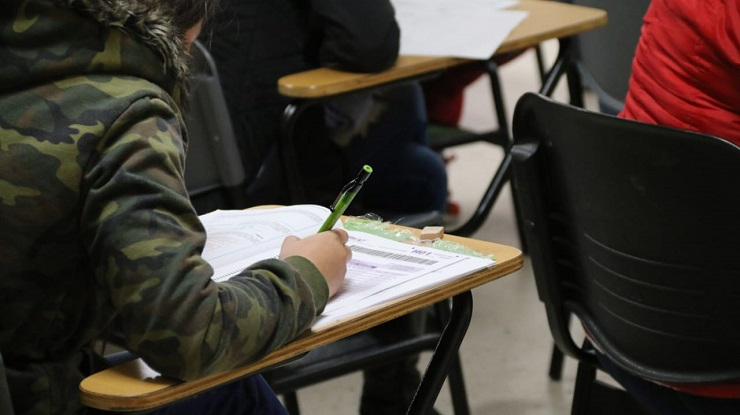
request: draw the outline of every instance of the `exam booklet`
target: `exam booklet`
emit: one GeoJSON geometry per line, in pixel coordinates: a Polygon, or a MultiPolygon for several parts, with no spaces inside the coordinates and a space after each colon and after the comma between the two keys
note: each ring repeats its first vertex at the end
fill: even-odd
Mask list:
{"type": "MultiPolygon", "coordinates": [[[[353,252],[352,258],[347,267],[347,275],[341,291],[330,300],[324,311],[314,322],[312,329],[317,329],[353,316],[362,311],[378,307],[387,302],[470,274],[483,268],[494,265],[494,260],[445,251],[417,244],[400,242],[368,233],[351,230],[347,244],[353,252]]],[[[283,240],[287,235],[295,235],[302,238],[316,233],[330,212],[328,208],[317,205],[296,205],[269,209],[231,210],[219,210],[200,216],[208,234],[203,256],[214,268],[214,281],[224,281],[235,275],[248,266],[262,259],[277,257],[283,240]]]]}

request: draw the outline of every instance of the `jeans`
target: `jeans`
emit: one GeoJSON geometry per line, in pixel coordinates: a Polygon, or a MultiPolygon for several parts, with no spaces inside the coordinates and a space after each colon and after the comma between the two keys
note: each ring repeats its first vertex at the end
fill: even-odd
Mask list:
{"type": "Polygon", "coordinates": [[[428,146],[426,133],[427,119],[422,89],[418,83],[411,83],[385,89],[379,99],[384,110],[377,121],[369,125],[366,135],[355,137],[346,149],[350,172],[356,174],[365,163],[373,167],[373,173],[357,196],[355,201],[371,212],[373,208],[390,211],[415,213],[433,210],[445,213],[448,193],[446,168],[442,157],[428,146]]]}

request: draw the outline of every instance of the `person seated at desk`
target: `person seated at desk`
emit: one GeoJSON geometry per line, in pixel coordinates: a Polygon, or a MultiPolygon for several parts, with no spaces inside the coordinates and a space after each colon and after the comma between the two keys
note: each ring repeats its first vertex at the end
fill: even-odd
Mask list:
{"type": "MultiPolygon", "coordinates": [[[[714,135],[740,146],[740,3],[730,0],[652,0],[644,19],[641,35],[633,61],[632,73],[624,109],[618,116],[640,121],[714,135]]],[[[656,413],[676,415],[687,414],[740,414],[740,383],[703,385],[660,385],[628,374],[599,353],[601,363],[612,376],[656,413]]]]}
{"type": "MultiPolygon", "coordinates": [[[[292,99],[280,94],[277,88],[278,78],[322,66],[353,72],[378,72],[393,66],[398,55],[400,35],[393,8],[389,1],[339,0],[323,0],[308,2],[293,0],[228,0],[211,27],[212,37],[209,49],[217,65],[227,104],[248,176],[254,178],[248,190],[248,198],[252,204],[285,203],[287,199],[281,164],[276,150],[283,111],[292,99]]],[[[447,196],[447,174],[441,157],[428,147],[426,135],[427,122],[422,91],[417,82],[335,97],[312,107],[299,118],[295,143],[301,177],[308,202],[327,205],[333,201],[338,190],[366,164],[373,166],[374,173],[353,202],[349,214],[363,214],[373,210],[413,213],[435,210],[445,213],[447,196]]]]}
{"type": "MultiPolygon", "coordinates": [[[[218,6],[216,0],[134,0],[123,2],[80,0],[12,0],[0,4],[0,164],[0,347],[15,415],[52,415],[89,413],[80,405],[79,382],[106,364],[92,346],[119,320],[125,347],[164,375],[189,380],[254,362],[305,331],[342,284],[351,252],[345,245],[348,237],[344,230],[327,231],[304,239],[286,237],[278,259],[259,261],[225,283],[212,282],[213,268],[201,256],[207,235],[188,198],[183,178],[186,140],[180,106],[187,94],[188,48],[198,34],[203,19],[218,6]]],[[[251,376],[155,413],[190,414],[288,414],[260,376],[251,376]]]]}
{"type": "MultiPolygon", "coordinates": [[[[277,89],[278,79],[287,75],[323,66],[354,72],[377,72],[393,66],[398,55],[400,35],[393,8],[389,1],[343,0],[318,0],[309,2],[294,0],[228,0],[209,28],[212,37],[209,48],[215,61],[244,163],[255,178],[249,187],[247,196],[253,204],[281,204],[286,200],[281,163],[276,150],[284,108],[290,103],[290,98],[281,95],[277,89]]],[[[418,82],[336,97],[312,107],[300,117],[297,128],[296,153],[307,199],[311,203],[330,205],[341,187],[365,164],[373,166],[373,175],[354,200],[347,213],[351,215],[383,211],[414,213],[435,210],[445,213],[447,200],[447,175],[443,160],[426,142],[426,116],[422,91],[418,82]]],[[[360,414],[405,414],[419,384],[420,374],[416,366],[417,358],[365,371],[360,414]]],[[[413,313],[372,329],[373,334],[387,338],[423,330],[424,313],[413,313]]]]}

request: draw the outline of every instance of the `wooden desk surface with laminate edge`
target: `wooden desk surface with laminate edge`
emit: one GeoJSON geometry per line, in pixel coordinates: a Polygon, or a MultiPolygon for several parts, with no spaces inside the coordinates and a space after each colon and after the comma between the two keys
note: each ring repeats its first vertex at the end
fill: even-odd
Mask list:
{"type": "MultiPolygon", "coordinates": [[[[462,293],[517,271],[523,264],[522,252],[515,248],[499,244],[445,234],[444,239],[455,241],[482,253],[494,255],[496,264],[465,277],[389,302],[381,307],[370,310],[347,320],[314,330],[308,330],[292,341],[257,362],[240,368],[187,382],[165,377],[147,366],[140,358],[87,377],[80,383],[81,401],[85,406],[110,411],[139,411],[152,409],[172,403],[200,392],[273,366],[285,363],[309,351],[435,303],[462,293]]],[[[418,236],[419,230],[407,228],[418,236]]]]}
{"type": "MultiPolygon", "coordinates": [[[[319,68],[285,76],[278,80],[278,91],[283,95],[295,98],[320,98],[388,83],[405,78],[432,72],[471,61],[467,59],[447,57],[411,56],[399,56],[395,65],[387,70],[377,73],[354,73],[325,68],[319,68]]],[[[608,22],[605,10],[545,0],[520,0],[519,4],[509,9],[527,11],[528,15],[507,37],[496,51],[496,55],[528,48],[548,40],[567,37],[603,26],[608,22]]]]}

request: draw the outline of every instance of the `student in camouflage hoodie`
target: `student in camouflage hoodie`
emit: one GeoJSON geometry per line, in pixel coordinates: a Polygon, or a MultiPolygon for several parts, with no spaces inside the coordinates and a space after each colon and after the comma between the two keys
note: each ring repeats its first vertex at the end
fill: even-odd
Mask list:
{"type": "MultiPolygon", "coordinates": [[[[342,283],[349,254],[344,231],[327,232],[304,239],[286,238],[279,259],[261,261],[225,283],[211,282],[212,267],[200,257],[205,241],[204,230],[187,197],[183,181],[186,135],[178,104],[184,97],[188,72],[188,49],[212,3],[204,0],[3,0],[0,4],[0,345],[16,415],[82,413],[77,385],[91,370],[91,343],[105,333],[114,319],[120,322],[126,348],[144,358],[154,368],[169,376],[190,380],[254,361],[305,331],[342,283]]],[[[244,386],[257,388],[228,394],[279,405],[272,393],[257,397],[249,394],[265,393],[259,378],[244,386]]]]}

